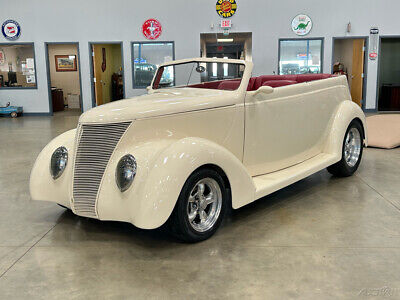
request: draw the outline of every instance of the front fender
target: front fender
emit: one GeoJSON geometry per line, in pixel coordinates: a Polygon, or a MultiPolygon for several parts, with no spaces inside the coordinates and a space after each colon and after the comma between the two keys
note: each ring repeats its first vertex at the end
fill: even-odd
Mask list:
{"type": "Polygon", "coordinates": [[[225,173],[230,183],[232,198],[232,204],[234,208],[242,206],[242,203],[250,203],[254,198],[255,188],[252,179],[242,164],[234,155],[224,148],[208,140],[199,138],[185,138],[176,142],[163,151],[154,164],[150,172],[144,187],[141,191],[141,199],[142,199],[140,215],[136,215],[136,221],[146,227],[154,228],[163,224],[168,218],[172,212],[184,184],[191,173],[200,167],[207,164],[214,164],[221,168],[225,173]]]}
{"type": "Polygon", "coordinates": [[[30,177],[30,194],[32,200],[39,200],[55,202],[70,208],[71,188],[71,181],[73,169],[73,159],[76,129],[72,129],[58,136],[45,146],[38,156],[34,164],[30,177]],[[50,161],[53,153],[59,146],[64,146],[68,151],[68,162],[66,168],[61,176],[56,180],[53,179],[50,173],[50,161]]]}
{"type": "Polygon", "coordinates": [[[229,151],[215,143],[205,139],[189,137],[178,140],[160,140],[152,142],[148,142],[130,149],[123,147],[116,152],[115,159],[110,164],[110,170],[105,178],[105,182],[113,180],[112,184],[103,185],[98,202],[98,214],[101,219],[118,219],[128,221],[140,228],[147,229],[158,228],[166,222],[173,210],[182,188],[185,182],[192,172],[203,165],[210,164],[216,165],[224,171],[230,183],[232,196],[232,204],[235,209],[254,200],[255,187],[251,178],[240,161],[229,151]],[[135,156],[138,166],[137,174],[132,185],[128,191],[122,193],[116,188],[114,172],[119,158],[128,152],[135,156]]]}

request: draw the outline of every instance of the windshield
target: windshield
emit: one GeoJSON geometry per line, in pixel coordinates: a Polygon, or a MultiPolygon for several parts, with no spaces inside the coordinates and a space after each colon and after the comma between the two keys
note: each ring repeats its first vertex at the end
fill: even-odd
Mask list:
{"type": "Polygon", "coordinates": [[[245,66],[243,64],[224,62],[190,62],[186,63],[165,66],[160,68],[157,73],[153,85],[153,89],[169,88],[174,87],[181,87],[202,88],[226,90],[235,90],[239,88],[244,71],[245,66]]]}

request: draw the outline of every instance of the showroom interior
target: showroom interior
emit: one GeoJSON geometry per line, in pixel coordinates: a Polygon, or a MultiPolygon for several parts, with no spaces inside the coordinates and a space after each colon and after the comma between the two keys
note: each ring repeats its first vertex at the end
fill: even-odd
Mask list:
{"type": "MultiPolygon", "coordinates": [[[[319,2],[307,0],[301,2],[248,0],[162,1],[75,1],[61,2],[44,0],[39,3],[26,1],[4,2],[0,11],[0,179],[0,299],[124,298],[185,299],[189,298],[310,299],[355,299],[359,297],[400,297],[400,23],[398,17],[399,2],[370,0],[319,2]],[[154,109],[144,101],[158,87],[167,88],[175,84],[179,75],[173,68],[159,66],[172,61],[200,57],[206,60],[195,69],[200,73],[207,69],[209,81],[249,80],[249,87],[240,86],[244,102],[236,106],[246,108],[246,101],[258,93],[252,82],[265,75],[282,76],[288,85],[298,83],[312,87],[312,81],[291,82],[291,76],[324,76],[330,82],[341,76],[347,80],[341,88],[366,119],[361,136],[367,144],[362,149],[362,161],[352,177],[340,178],[321,168],[296,182],[228,213],[215,235],[199,243],[184,243],[172,235],[166,225],[151,230],[138,226],[130,219],[106,222],[77,215],[53,202],[32,201],[31,172],[46,145],[66,132],[84,127],[80,122],[96,117],[100,120],[118,121],[131,103],[147,120],[154,109]],[[254,65],[248,80],[245,66],[234,67],[217,59],[232,59],[250,62],[254,65]]],[[[243,163],[248,127],[257,133],[285,128],[295,133],[296,127],[286,116],[277,116],[278,110],[262,114],[258,113],[226,116],[216,121],[206,118],[187,123],[187,129],[215,124],[215,131],[225,129],[230,135],[220,141],[232,144],[231,135],[242,136],[244,141],[240,148],[243,163]],[[275,120],[271,128],[264,128],[259,124],[272,124],[256,120],[260,115],[275,120]],[[234,117],[243,122],[243,129],[230,122],[234,117]]],[[[144,123],[142,130],[160,145],[176,134],[172,129],[144,123]]],[[[279,133],[267,135],[271,149],[279,149],[278,144],[292,145],[279,133]]],[[[322,100],[308,111],[323,116],[327,106],[322,100]]],[[[269,93],[285,96],[278,91],[296,87],[270,86],[269,93]]],[[[103,134],[124,136],[124,132],[103,127],[103,134]]],[[[310,141],[311,131],[295,134],[301,141],[310,141]]],[[[141,146],[147,143],[142,134],[130,138],[141,146]]],[[[167,102],[170,107],[176,106],[183,96],[176,91],[176,102],[167,102]]],[[[62,195],[61,185],[54,192],[49,185],[41,188],[62,195]]],[[[296,119],[306,123],[311,121],[305,113],[296,119]]],[[[50,168],[47,164],[38,177],[46,177],[50,168]]],[[[107,152],[109,144],[105,140],[98,150],[107,152]]],[[[158,212],[163,204],[161,200],[151,208],[158,212]]],[[[156,153],[156,147],[147,146],[145,153],[156,153]]],[[[303,112],[292,106],[287,113],[303,112]]],[[[160,97],[153,101],[159,104],[168,101],[160,97]]],[[[113,172],[109,180],[114,182],[118,172],[113,172]]],[[[344,117],[337,110],[335,120],[344,117]]],[[[206,107],[214,98],[201,104],[206,107]]],[[[71,152],[68,160],[77,159],[71,152]]],[[[88,171],[88,178],[97,171],[88,171]]],[[[169,110],[159,121],[170,115],[169,110]]],[[[113,166],[119,162],[110,160],[113,166]]]]}

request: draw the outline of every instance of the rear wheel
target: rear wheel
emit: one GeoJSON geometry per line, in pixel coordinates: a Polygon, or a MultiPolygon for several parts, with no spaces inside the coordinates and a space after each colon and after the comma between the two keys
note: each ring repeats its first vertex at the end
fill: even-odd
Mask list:
{"type": "Polygon", "coordinates": [[[198,242],[207,239],[213,235],[220,225],[229,205],[229,192],[226,188],[223,179],[219,173],[210,169],[200,169],[192,174],[187,180],[183,187],[173,212],[168,222],[171,233],[181,240],[188,242],[198,242]]]}
{"type": "Polygon", "coordinates": [[[363,131],[360,122],[353,120],[348,128],[343,142],[342,153],[342,159],[337,163],[327,168],[330,173],[336,176],[343,177],[351,176],[357,170],[359,165],[361,161],[363,150],[363,131]]]}

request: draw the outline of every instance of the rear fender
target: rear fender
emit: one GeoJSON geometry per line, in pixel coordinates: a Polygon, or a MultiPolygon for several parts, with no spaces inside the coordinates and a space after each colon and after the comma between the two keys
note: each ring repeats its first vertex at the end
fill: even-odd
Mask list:
{"type": "Polygon", "coordinates": [[[324,153],[336,154],[338,162],[342,156],[342,151],[343,141],[348,127],[352,120],[356,119],[360,120],[364,129],[364,144],[367,145],[367,130],[365,116],[362,110],[358,105],[351,101],[343,101],[339,106],[336,113],[332,123],[331,130],[328,136],[327,141],[324,148],[324,153]]]}

